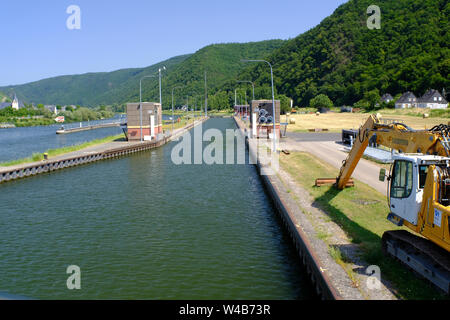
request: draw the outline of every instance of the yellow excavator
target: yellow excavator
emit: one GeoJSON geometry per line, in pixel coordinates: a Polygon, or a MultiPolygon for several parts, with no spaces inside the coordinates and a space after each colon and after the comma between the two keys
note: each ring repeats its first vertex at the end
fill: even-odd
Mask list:
{"type": "MultiPolygon", "coordinates": [[[[444,125],[436,126],[429,130],[414,130],[401,123],[382,124],[379,116],[371,115],[359,131],[347,159],[343,163],[339,175],[335,181],[335,185],[339,190],[351,185],[351,176],[369,144],[369,140],[374,141],[378,144],[397,151],[393,156],[393,161],[388,176],[385,169],[381,169],[379,179],[383,181],[388,180],[387,195],[389,209],[388,220],[399,226],[405,226],[418,235],[409,232],[405,230],[387,231],[382,235],[382,247],[385,254],[393,256],[444,291],[449,295],[450,289],[450,126],[444,125]]],[[[322,185],[330,179],[316,179],[316,185],[322,185]]]]}

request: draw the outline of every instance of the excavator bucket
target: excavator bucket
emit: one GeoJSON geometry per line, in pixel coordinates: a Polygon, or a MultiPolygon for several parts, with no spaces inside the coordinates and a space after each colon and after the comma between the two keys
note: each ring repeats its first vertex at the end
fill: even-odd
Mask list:
{"type": "MultiPolygon", "coordinates": [[[[321,186],[335,184],[337,183],[337,179],[335,178],[318,178],[320,179],[316,179],[315,184],[316,187],[320,187],[321,186]]],[[[353,179],[349,179],[345,187],[354,187],[354,183],[353,179]]]]}

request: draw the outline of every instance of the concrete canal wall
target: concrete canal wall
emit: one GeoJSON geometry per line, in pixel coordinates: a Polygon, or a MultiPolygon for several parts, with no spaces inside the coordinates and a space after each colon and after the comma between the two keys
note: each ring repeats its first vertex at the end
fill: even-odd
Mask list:
{"type": "Polygon", "coordinates": [[[167,136],[157,141],[133,142],[115,142],[97,146],[75,152],[48,160],[8,167],[0,167],[0,183],[2,183],[33,176],[44,173],[47,173],[63,169],[95,162],[108,159],[119,157],[160,147],[178,137],[195,126],[199,125],[208,119],[203,119],[198,121],[194,124],[192,123],[180,129],[176,130],[173,135],[167,136]]]}
{"type": "MultiPolygon", "coordinates": [[[[297,211],[301,211],[296,204],[294,199],[289,195],[280,179],[275,175],[265,175],[260,173],[264,168],[261,163],[257,161],[257,168],[261,179],[267,191],[293,242],[307,271],[308,275],[318,294],[322,299],[329,300],[340,300],[344,298],[341,294],[332,280],[332,275],[328,273],[329,267],[319,256],[313,248],[312,242],[315,241],[303,228],[299,223],[295,216],[302,213],[297,211]]],[[[238,118],[233,117],[237,126],[245,136],[247,131],[243,123],[238,118]]],[[[250,155],[256,157],[256,151],[254,145],[250,144],[246,136],[246,144],[249,149],[250,155]]]]}
{"type": "Polygon", "coordinates": [[[66,134],[79,132],[92,130],[97,129],[113,127],[119,127],[120,125],[120,123],[110,123],[106,124],[103,124],[93,125],[82,127],[67,129],[61,129],[56,131],[56,134],[66,134]]]}

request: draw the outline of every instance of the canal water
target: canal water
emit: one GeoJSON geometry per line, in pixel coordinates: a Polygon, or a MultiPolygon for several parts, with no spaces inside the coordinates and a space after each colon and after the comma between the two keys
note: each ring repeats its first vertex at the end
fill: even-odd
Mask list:
{"type": "MultiPolygon", "coordinates": [[[[0,185],[0,292],[40,299],[311,299],[315,297],[300,261],[265,192],[253,165],[174,165],[171,160],[171,152],[177,141],[163,147],[147,152],[85,166],[77,167],[0,185]],[[66,269],[71,264],[81,268],[81,290],[68,290],[66,269]]],[[[235,127],[232,119],[212,119],[203,124],[203,129],[216,128],[222,131],[235,127]]]]}
{"type": "MultiPolygon", "coordinates": [[[[119,127],[104,128],[61,135],[57,135],[56,131],[61,128],[61,123],[49,126],[23,127],[4,129],[0,129],[0,163],[29,157],[34,153],[42,153],[50,149],[53,149],[80,144],[97,139],[120,134],[124,131],[119,127]]],[[[126,115],[118,115],[113,118],[86,122],[82,122],[81,126],[85,126],[116,122],[126,122],[126,115]]],[[[79,121],[78,123],[72,123],[64,124],[65,129],[81,127],[79,121]]],[[[171,116],[163,115],[163,120],[169,120],[171,116]]],[[[179,116],[174,117],[176,120],[179,116]]]]}
{"type": "MultiPolygon", "coordinates": [[[[97,139],[122,133],[122,129],[119,127],[104,128],[62,135],[57,135],[56,131],[61,128],[61,123],[49,126],[21,127],[5,129],[0,129],[0,163],[29,157],[34,153],[42,153],[50,149],[54,149],[79,144],[97,139]]],[[[120,114],[114,118],[94,121],[82,122],[82,126],[94,125],[98,124],[116,122],[120,120],[120,114]]],[[[64,124],[65,129],[79,127],[81,123],[74,123],[64,124]]]]}

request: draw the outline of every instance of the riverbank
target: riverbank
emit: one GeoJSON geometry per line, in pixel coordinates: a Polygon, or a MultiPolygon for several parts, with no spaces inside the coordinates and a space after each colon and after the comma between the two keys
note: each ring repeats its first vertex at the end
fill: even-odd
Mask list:
{"type": "MultiPolygon", "coordinates": [[[[353,300],[362,299],[361,294],[352,287],[352,282],[337,264],[332,259],[326,249],[317,247],[321,244],[318,240],[310,223],[306,220],[303,212],[298,206],[290,195],[277,175],[264,175],[266,167],[261,164],[258,159],[256,166],[261,179],[275,207],[278,214],[283,221],[284,225],[288,232],[307,271],[309,277],[318,294],[322,299],[329,300],[336,300],[349,299],[353,300]]],[[[265,147],[259,140],[250,142],[246,139],[250,157],[256,158],[259,149],[265,147]]],[[[233,117],[237,125],[244,137],[247,132],[247,125],[237,117],[233,117]]]]}
{"type": "MultiPolygon", "coordinates": [[[[289,150],[290,154],[280,154],[280,168],[275,176],[261,176],[268,186],[269,191],[281,214],[287,217],[287,227],[294,239],[304,233],[303,240],[309,245],[308,254],[316,257],[319,267],[324,269],[322,276],[328,275],[328,280],[324,279],[323,283],[330,286],[336,290],[338,298],[349,299],[387,300],[400,299],[414,300],[419,299],[446,299],[443,295],[428,283],[418,278],[409,270],[392,259],[383,255],[381,249],[381,236],[385,231],[397,229],[385,219],[387,206],[385,195],[355,179],[356,186],[339,192],[330,186],[318,188],[314,187],[314,180],[319,177],[337,176],[339,170],[307,153],[294,151],[292,149],[303,149],[294,141],[285,142],[281,139],[281,149],[289,150]],[[368,286],[369,277],[367,273],[368,267],[377,265],[381,271],[381,286],[375,290],[368,286]]],[[[245,124],[234,118],[238,124],[245,129],[245,124]]],[[[317,148],[321,147],[321,142],[316,142],[317,148]]],[[[301,257],[306,253],[300,252],[301,257]]]]}
{"type": "Polygon", "coordinates": [[[301,207],[310,207],[305,211],[319,238],[328,246],[330,253],[348,274],[358,288],[365,293],[366,298],[373,299],[373,290],[366,290],[366,278],[360,274],[371,265],[376,265],[381,269],[382,288],[377,292],[389,291],[394,299],[416,300],[445,299],[444,295],[439,292],[431,285],[415,276],[412,272],[396,261],[382,254],[381,243],[382,234],[386,231],[400,229],[386,219],[387,209],[386,197],[369,186],[355,179],[355,187],[339,191],[330,186],[314,187],[313,181],[318,177],[337,176],[339,170],[309,154],[304,152],[291,152],[290,155],[281,154],[280,159],[280,176],[289,189],[292,196],[301,207]]]}
{"type": "MultiPolygon", "coordinates": [[[[54,153],[63,152],[47,160],[36,160],[31,157],[32,162],[28,162],[29,159],[24,160],[25,162],[8,166],[0,166],[0,183],[36,175],[79,165],[86,164],[97,161],[109,159],[160,147],[186,131],[207,120],[209,118],[202,118],[197,121],[175,131],[169,135],[165,135],[160,140],[146,141],[142,142],[138,141],[133,142],[125,141],[116,137],[110,137],[107,139],[115,139],[110,142],[101,142],[89,147],[85,147],[74,151],[68,151],[71,147],[68,149],[56,151],[54,153]]],[[[37,155],[38,159],[42,159],[43,155],[37,155]]],[[[77,146],[72,146],[72,148],[77,148],[77,146]]]]}
{"type": "MultiPolygon", "coordinates": [[[[1,291],[42,300],[54,299],[73,300],[206,300],[277,300],[302,301],[306,304],[317,299],[288,236],[278,218],[253,166],[245,165],[210,165],[205,163],[197,165],[179,165],[173,161],[173,150],[178,143],[174,142],[162,147],[122,157],[58,171],[0,185],[2,262],[1,291]],[[67,265],[80,265],[82,290],[67,290],[67,265]]],[[[203,125],[203,133],[213,128],[226,135],[226,131],[236,129],[232,118],[207,120],[203,125]]],[[[182,139],[193,145],[196,138],[192,131],[182,139]]]]}
{"type": "Polygon", "coordinates": [[[9,167],[22,164],[26,164],[38,161],[44,160],[44,153],[46,153],[51,161],[53,157],[67,154],[71,152],[82,150],[86,148],[103,144],[108,143],[114,141],[118,141],[125,140],[124,134],[120,134],[118,135],[111,136],[100,139],[96,139],[92,141],[76,145],[60,148],[54,149],[50,149],[43,153],[35,153],[31,156],[26,158],[16,160],[0,163],[0,167],[9,167]]]}
{"type": "MultiPolygon", "coordinates": [[[[276,175],[267,176],[260,175],[298,250],[303,261],[307,267],[319,293],[324,299],[367,300],[422,299],[446,299],[443,295],[427,283],[420,279],[394,260],[383,256],[380,246],[382,233],[386,230],[396,229],[385,218],[386,201],[384,196],[368,186],[356,181],[356,187],[339,192],[330,187],[314,188],[312,178],[320,176],[337,176],[337,169],[329,171],[322,162],[305,153],[291,151],[290,155],[280,154],[280,166],[276,175]],[[367,272],[373,264],[381,268],[381,282],[379,288],[373,289],[368,284],[371,280],[367,272]]],[[[246,130],[244,123],[235,117],[236,123],[242,130],[246,130]]],[[[259,172],[262,167],[258,165],[259,172]]]]}
{"type": "Polygon", "coordinates": [[[17,127],[13,124],[9,123],[0,123],[0,129],[16,128],[17,127]]]}

